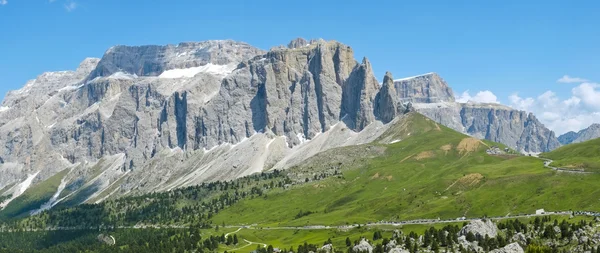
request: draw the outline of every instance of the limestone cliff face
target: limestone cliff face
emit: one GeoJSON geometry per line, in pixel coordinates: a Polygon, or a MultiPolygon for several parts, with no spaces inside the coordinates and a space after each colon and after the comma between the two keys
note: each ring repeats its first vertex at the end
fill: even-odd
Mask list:
{"type": "Polygon", "coordinates": [[[392,74],[390,72],[386,72],[381,88],[375,99],[374,113],[377,118],[383,122],[387,123],[393,120],[398,114],[404,110],[403,105],[400,103],[398,101],[397,93],[394,86],[392,74]]]}
{"type": "Polygon", "coordinates": [[[76,199],[88,202],[99,201],[98,196],[119,179],[119,190],[110,189],[117,195],[135,191],[166,190],[174,187],[212,180],[225,180],[260,171],[276,163],[297,146],[340,123],[358,132],[376,121],[373,108],[379,85],[368,60],[358,64],[350,47],[334,41],[313,40],[309,42],[300,39],[292,41],[289,48],[278,48],[265,52],[243,43],[228,41],[214,41],[164,46],[114,47],[108,50],[102,59],[87,59],[78,70],[70,72],[47,73],[28,83],[22,90],[9,93],[0,110],[0,170],[4,173],[0,180],[0,189],[23,182],[29,175],[35,175],[34,183],[48,178],[66,168],[72,171],[67,176],[68,188],[80,194],[76,199]]]}
{"type": "Polygon", "coordinates": [[[532,116],[505,107],[454,103],[451,89],[436,73],[396,80],[388,72],[380,86],[367,59],[357,62],[350,47],[334,41],[295,39],[286,47],[278,47],[266,52],[243,43],[231,41],[212,41],[163,46],[113,47],[100,59],[86,59],[76,71],[46,73],[31,81],[21,90],[10,92],[0,106],[0,191],[3,195],[17,193],[30,176],[35,184],[67,168],[68,172],[63,180],[71,193],[69,203],[96,202],[111,197],[134,193],[166,190],[213,180],[227,180],[272,168],[286,168],[286,163],[297,163],[324,149],[373,141],[385,129],[383,125],[392,121],[413,108],[447,126],[475,136],[501,142],[525,151],[546,151],[558,146],[555,136],[532,116]]]}
{"type": "Polygon", "coordinates": [[[428,74],[394,80],[394,85],[400,102],[425,103],[448,102],[454,102],[455,100],[454,95],[452,90],[442,78],[437,73],[426,73],[428,74]]]}
{"type": "Polygon", "coordinates": [[[367,58],[364,58],[361,64],[357,65],[346,82],[343,87],[342,101],[341,106],[342,106],[340,115],[351,129],[357,130],[361,130],[375,120],[373,109],[375,97],[380,88],[377,79],[374,77],[371,65],[367,58]]]}
{"type": "Polygon", "coordinates": [[[536,153],[549,151],[559,147],[560,145],[554,133],[537,120],[534,115],[497,104],[455,103],[433,103],[429,104],[421,103],[412,104],[417,111],[435,120],[440,123],[453,129],[473,136],[477,138],[490,140],[496,142],[502,143],[518,151],[527,153],[529,152],[536,153]]]}

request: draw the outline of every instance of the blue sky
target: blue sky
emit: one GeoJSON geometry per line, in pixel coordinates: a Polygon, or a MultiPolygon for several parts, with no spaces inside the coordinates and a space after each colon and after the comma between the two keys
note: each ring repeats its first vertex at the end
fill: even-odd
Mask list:
{"type": "Polygon", "coordinates": [[[334,39],[353,46],[357,60],[365,56],[369,58],[380,80],[388,70],[397,78],[429,72],[438,72],[464,100],[489,101],[497,102],[534,112],[547,125],[559,132],[578,129],[600,119],[600,102],[594,102],[598,86],[594,81],[600,81],[600,22],[597,16],[600,10],[599,1],[527,1],[321,1],[218,1],[58,0],[0,0],[0,99],[9,90],[21,88],[27,81],[46,71],[75,69],[85,57],[101,57],[104,51],[114,45],[163,44],[214,39],[231,39],[243,41],[264,49],[283,44],[296,37],[334,39]],[[571,76],[571,82],[556,82],[565,75],[571,76]],[[574,114],[578,119],[567,118],[564,114],[574,114]]]}

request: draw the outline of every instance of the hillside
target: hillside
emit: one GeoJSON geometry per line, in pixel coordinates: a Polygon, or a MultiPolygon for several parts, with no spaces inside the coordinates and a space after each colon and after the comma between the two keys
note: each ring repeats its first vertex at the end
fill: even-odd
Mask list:
{"type": "Polygon", "coordinates": [[[383,156],[360,158],[361,162],[346,165],[337,153],[346,153],[347,149],[329,151],[312,158],[303,165],[303,171],[313,168],[325,168],[342,164],[343,176],[330,178],[297,186],[290,190],[269,193],[266,197],[242,201],[219,213],[213,220],[218,224],[264,224],[269,226],[330,225],[339,225],[380,221],[397,221],[417,219],[452,219],[464,216],[468,217],[501,216],[523,213],[532,214],[536,209],[557,210],[600,210],[600,205],[586,196],[600,195],[599,175],[586,175],[560,174],[544,167],[542,160],[533,157],[509,155],[489,155],[486,151],[497,144],[472,138],[443,127],[419,114],[411,114],[407,120],[390,128],[384,135],[392,135],[403,140],[392,144],[372,144],[352,148],[366,150],[381,147],[386,148],[383,156]]]}
{"type": "Polygon", "coordinates": [[[553,160],[552,166],[558,167],[566,169],[581,170],[588,172],[600,172],[600,139],[593,139],[588,141],[570,144],[550,152],[541,154],[540,156],[549,159],[553,160]]]}

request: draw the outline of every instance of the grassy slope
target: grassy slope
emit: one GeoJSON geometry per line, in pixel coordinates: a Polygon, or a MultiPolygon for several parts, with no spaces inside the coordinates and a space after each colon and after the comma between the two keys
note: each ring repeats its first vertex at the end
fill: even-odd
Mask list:
{"type": "MultiPolygon", "coordinates": [[[[270,193],[267,197],[243,201],[219,213],[213,220],[218,224],[261,224],[270,226],[287,225],[327,224],[338,225],[386,220],[403,220],[425,218],[454,218],[462,216],[477,217],[485,215],[502,216],[511,213],[533,213],[535,209],[542,208],[549,210],[600,210],[600,203],[588,196],[600,196],[600,175],[582,175],[558,174],[543,167],[541,160],[530,157],[506,157],[490,156],[485,153],[487,146],[496,145],[490,142],[480,143],[476,150],[466,151],[463,144],[468,137],[444,127],[418,114],[414,114],[385,134],[404,137],[403,141],[387,146],[386,154],[369,160],[360,167],[344,171],[344,178],[331,178],[298,186],[291,190],[270,193]],[[300,210],[314,212],[313,214],[295,219],[300,210]]],[[[307,162],[307,166],[317,167],[320,165],[307,162]]]]}
{"type": "Polygon", "coordinates": [[[587,171],[600,172],[600,138],[588,141],[564,146],[551,152],[542,154],[542,157],[548,158],[554,160],[552,166],[568,168],[583,169],[587,171]]]}
{"type": "Polygon", "coordinates": [[[6,206],[6,208],[0,211],[0,220],[23,216],[29,214],[29,212],[38,209],[43,204],[50,200],[57,190],[63,177],[68,173],[67,168],[46,180],[27,189],[24,193],[15,199],[6,206]]]}

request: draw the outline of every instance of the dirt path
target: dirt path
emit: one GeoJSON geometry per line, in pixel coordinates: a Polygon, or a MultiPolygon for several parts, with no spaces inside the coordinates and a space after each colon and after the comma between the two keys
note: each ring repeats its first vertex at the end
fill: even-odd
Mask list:
{"type": "Polygon", "coordinates": [[[249,240],[244,239],[245,242],[250,244],[247,245],[254,245],[252,244],[261,245],[265,248],[267,247],[267,244],[255,242],[247,241],[249,240]]]}
{"type": "Polygon", "coordinates": [[[241,229],[242,231],[242,227],[239,228],[239,229],[233,232],[232,232],[225,234],[225,238],[228,238],[230,236],[228,235],[234,234],[240,231],[241,229]]]}

